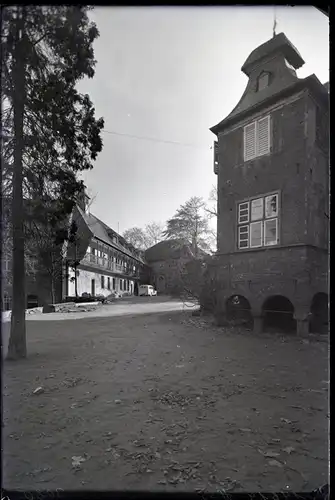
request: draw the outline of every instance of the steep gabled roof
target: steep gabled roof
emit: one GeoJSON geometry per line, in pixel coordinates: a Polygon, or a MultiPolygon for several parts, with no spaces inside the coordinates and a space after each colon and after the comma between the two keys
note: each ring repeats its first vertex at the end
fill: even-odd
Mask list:
{"type": "Polygon", "coordinates": [[[324,85],[322,84],[314,74],[302,79],[298,79],[292,84],[282,88],[275,92],[271,91],[267,97],[266,90],[260,98],[257,93],[246,96],[247,92],[244,93],[238,104],[229,115],[216,125],[210,128],[211,132],[217,135],[226,128],[253,113],[255,113],[265,106],[270,106],[279,99],[285,98],[298,92],[307,89],[317,96],[324,105],[328,106],[328,92],[324,85]]]}
{"type": "Polygon", "coordinates": [[[295,69],[299,68],[305,63],[298,51],[283,33],[280,33],[261,45],[251,52],[241,69],[249,78],[244,92],[238,103],[226,118],[210,129],[213,133],[217,134],[227,126],[241,119],[246,115],[255,111],[262,106],[268,105],[269,101],[279,99],[285,93],[288,95],[300,90],[305,85],[309,85],[311,78],[299,79],[296,74],[295,69]],[[260,91],[257,91],[257,76],[266,65],[274,57],[278,62],[278,70],[273,72],[271,83],[260,91]]]}
{"type": "MultiPolygon", "coordinates": [[[[167,260],[172,259],[178,259],[182,257],[186,257],[193,258],[195,257],[192,247],[191,243],[185,239],[181,238],[179,239],[172,239],[164,240],[151,247],[145,251],[145,258],[148,263],[167,260]]],[[[198,257],[203,257],[207,255],[206,253],[199,249],[198,250],[198,257]]]]}
{"type": "Polygon", "coordinates": [[[126,241],[122,237],[106,224],[99,219],[91,213],[85,213],[77,204],[77,209],[93,236],[116,249],[129,256],[137,260],[142,263],[145,263],[137,251],[132,252],[129,248],[127,248],[119,242],[113,241],[113,235],[122,241],[126,241]]]}

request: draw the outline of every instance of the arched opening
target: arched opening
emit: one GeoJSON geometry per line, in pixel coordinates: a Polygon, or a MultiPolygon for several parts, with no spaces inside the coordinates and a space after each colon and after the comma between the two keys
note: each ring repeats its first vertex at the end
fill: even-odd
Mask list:
{"type": "Polygon", "coordinates": [[[296,321],[294,318],[294,306],[288,298],[280,295],[272,296],[266,299],[263,306],[263,330],[266,331],[292,333],[296,332],[296,321]]]}
{"type": "Polygon", "coordinates": [[[38,307],[38,296],[34,294],[28,294],[27,299],[27,309],[38,307]]]}
{"type": "Polygon", "coordinates": [[[244,296],[240,295],[233,295],[227,299],[226,304],[226,319],[235,325],[242,325],[249,328],[252,328],[253,320],[251,311],[251,307],[249,302],[244,296]]]}
{"type": "Polygon", "coordinates": [[[315,294],[312,300],[310,311],[311,315],[310,314],[309,329],[310,333],[315,333],[324,334],[328,333],[328,295],[325,293],[320,292],[320,293],[315,294]]]}

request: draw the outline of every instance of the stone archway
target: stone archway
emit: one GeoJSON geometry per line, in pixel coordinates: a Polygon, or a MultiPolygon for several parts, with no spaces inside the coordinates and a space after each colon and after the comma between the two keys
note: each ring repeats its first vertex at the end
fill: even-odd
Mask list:
{"type": "Polygon", "coordinates": [[[236,325],[242,325],[248,328],[252,328],[253,321],[250,302],[244,296],[236,294],[237,295],[230,296],[226,301],[226,317],[227,321],[231,322],[236,325]]]}
{"type": "Polygon", "coordinates": [[[324,334],[328,333],[328,296],[325,292],[320,292],[315,294],[313,298],[311,303],[310,312],[309,329],[310,333],[315,333],[324,334]]]}
{"type": "Polygon", "coordinates": [[[291,301],[287,297],[280,295],[275,295],[267,298],[263,305],[263,330],[267,331],[275,332],[296,333],[296,321],[294,318],[294,307],[291,301]]]}

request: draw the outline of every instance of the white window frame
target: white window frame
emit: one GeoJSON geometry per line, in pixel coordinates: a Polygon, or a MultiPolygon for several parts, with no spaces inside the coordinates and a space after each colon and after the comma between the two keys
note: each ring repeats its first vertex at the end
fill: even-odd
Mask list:
{"type": "Polygon", "coordinates": [[[264,198],[264,218],[266,219],[270,219],[278,217],[279,209],[279,200],[278,193],[274,193],[276,194],[268,195],[265,197],[264,198]],[[276,207],[277,209],[276,214],[266,215],[267,200],[270,198],[274,198],[272,197],[276,197],[276,207]]]}
{"type": "Polygon", "coordinates": [[[241,224],[249,223],[250,217],[250,210],[249,201],[245,202],[243,202],[239,204],[238,215],[238,223],[241,224]],[[246,215],[247,219],[243,220],[241,220],[241,217],[244,217],[244,213],[242,216],[241,214],[241,210],[242,210],[247,210],[247,214],[246,215]],[[245,205],[246,207],[246,208],[244,207],[241,209],[242,205],[245,205]]]}
{"type": "Polygon", "coordinates": [[[270,114],[265,116],[251,122],[244,126],[243,132],[244,138],[244,161],[246,162],[251,160],[257,157],[263,156],[269,154],[271,149],[271,129],[270,114]],[[267,148],[260,152],[259,137],[259,133],[260,123],[267,121],[267,136],[268,140],[267,144],[267,148]],[[254,127],[254,153],[247,155],[246,147],[247,143],[247,129],[250,129],[250,127],[254,127]]]}
{"type": "Polygon", "coordinates": [[[249,230],[250,225],[248,224],[244,225],[239,225],[238,228],[238,245],[239,249],[242,249],[249,248],[250,228],[249,230]],[[243,231],[246,227],[247,231],[244,233],[242,234],[247,234],[247,235],[246,239],[241,239],[241,229],[243,229],[243,231]],[[241,242],[247,242],[247,244],[242,246],[241,247],[241,242]]]}
{"type": "Polygon", "coordinates": [[[251,200],[250,201],[250,222],[254,222],[259,221],[264,219],[264,197],[258,197],[260,198],[255,198],[251,200]],[[261,200],[262,209],[262,213],[261,217],[255,218],[253,218],[253,213],[252,208],[253,202],[261,200]]]}
{"type": "Polygon", "coordinates": [[[237,220],[237,245],[239,250],[250,249],[275,246],[279,244],[279,215],[280,211],[279,202],[279,193],[268,194],[249,199],[238,203],[237,210],[238,215],[237,220]],[[275,220],[276,222],[276,241],[265,243],[266,223],[275,220]],[[252,220],[252,204],[255,200],[259,200],[262,199],[262,218],[252,220]],[[261,244],[252,244],[252,229],[256,224],[260,224],[261,230],[261,244]],[[276,214],[266,215],[266,205],[268,198],[276,197],[276,214]],[[242,221],[241,218],[241,210],[247,211],[247,216],[245,220],[243,220],[244,214],[242,214],[242,221]],[[246,240],[246,233],[248,235],[246,240]]]}
{"type": "Polygon", "coordinates": [[[259,248],[263,246],[263,220],[257,220],[259,221],[252,222],[250,223],[249,236],[249,244],[250,248],[259,248]],[[256,226],[257,225],[259,225],[261,229],[261,233],[260,244],[256,245],[253,245],[252,242],[252,228],[256,226]]]}
{"type": "MultiPolygon", "coordinates": [[[[264,233],[263,237],[264,241],[264,246],[268,247],[270,246],[274,246],[278,244],[278,216],[272,218],[264,219],[264,233]],[[276,222],[276,238],[274,242],[266,243],[266,227],[267,223],[271,222],[274,221],[276,222]]],[[[277,211],[278,213],[278,210],[277,211]]]]}

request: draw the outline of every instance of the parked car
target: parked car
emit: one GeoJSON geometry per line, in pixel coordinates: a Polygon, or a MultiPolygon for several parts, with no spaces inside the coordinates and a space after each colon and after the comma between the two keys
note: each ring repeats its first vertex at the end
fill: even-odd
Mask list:
{"type": "Polygon", "coordinates": [[[157,295],[157,291],[155,289],[152,285],[140,285],[139,288],[139,296],[155,296],[157,295]]]}

